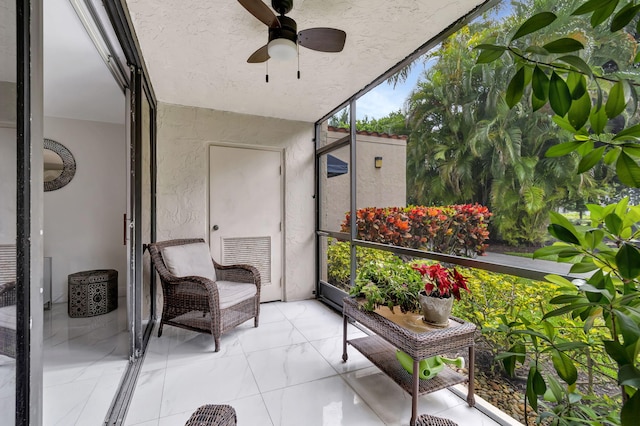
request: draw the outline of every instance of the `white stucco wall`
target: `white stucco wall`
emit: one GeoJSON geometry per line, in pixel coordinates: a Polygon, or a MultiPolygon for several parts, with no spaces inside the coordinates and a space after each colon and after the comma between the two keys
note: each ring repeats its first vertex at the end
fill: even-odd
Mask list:
{"type": "Polygon", "coordinates": [[[126,211],[126,164],[127,158],[125,125],[49,117],[44,118],[44,137],[57,141],[68,148],[75,158],[77,166],[76,174],[69,184],[60,189],[44,193],[44,257],[52,257],[52,299],[54,303],[67,301],[67,289],[68,275],[75,272],[94,269],[116,269],[119,275],[119,296],[126,295],[127,254],[123,241],[123,215],[126,211]]]}
{"type": "Polygon", "coordinates": [[[285,202],[284,211],[284,300],[298,300],[310,298],[315,287],[314,236],[314,164],[313,123],[299,122],[160,103],[158,109],[157,159],[158,163],[157,184],[157,237],[159,241],[177,238],[191,238],[196,237],[209,239],[208,226],[209,207],[208,202],[208,161],[210,144],[215,143],[270,146],[284,149],[285,202]]]}
{"type": "MultiPolygon", "coordinates": [[[[356,200],[357,208],[376,207],[406,207],[406,139],[394,137],[380,136],[358,133],[356,139],[357,176],[356,181],[356,200]],[[382,157],[382,168],[374,168],[375,157],[382,157]]],[[[320,180],[322,206],[321,221],[322,229],[332,231],[340,231],[341,224],[345,219],[345,215],[350,209],[350,174],[353,170],[350,160],[349,146],[345,146],[329,154],[349,164],[349,173],[328,178],[326,174],[326,156],[323,156],[320,166],[325,172],[321,173],[320,180]]],[[[332,143],[344,137],[347,133],[328,131],[326,135],[326,144],[332,143]]]]}

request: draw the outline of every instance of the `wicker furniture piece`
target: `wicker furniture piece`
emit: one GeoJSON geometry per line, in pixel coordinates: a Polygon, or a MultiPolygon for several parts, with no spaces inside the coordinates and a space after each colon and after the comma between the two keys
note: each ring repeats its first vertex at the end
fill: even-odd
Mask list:
{"type": "Polygon", "coordinates": [[[15,281],[0,284],[0,354],[15,358],[16,354],[16,294],[15,281]]]}
{"type": "Polygon", "coordinates": [[[68,315],[73,318],[80,317],[90,317],[105,314],[118,308],[118,272],[115,270],[106,269],[104,270],[92,270],[73,273],[68,276],[68,293],[69,297],[68,310],[68,315]]]}
{"type": "Polygon", "coordinates": [[[416,426],[458,426],[458,424],[452,421],[447,419],[429,415],[424,414],[426,415],[422,415],[417,419],[416,426]]]}
{"type": "Polygon", "coordinates": [[[197,276],[179,277],[170,273],[163,259],[162,250],[168,247],[199,243],[204,243],[204,239],[180,239],[149,244],[149,249],[152,261],[161,279],[163,294],[163,307],[161,320],[158,332],[160,338],[164,324],[213,335],[215,343],[215,352],[219,351],[221,334],[254,317],[254,324],[257,328],[259,321],[260,291],[261,284],[259,272],[255,267],[248,265],[237,265],[223,266],[212,260],[216,275],[217,281],[197,276]],[[221,299],[227,298],[227,292],[232,291],[227,287],[218,287],[218,281],[229,283],[253,283],[256,287],[255,296],[241,300],[229,306],[221,307],[221,299]]]}
{"type": "Polygon", "coordinates": [[[403,314],[399,313],[384,316],[376,312],[370,312],[363,310],[357,300],[347,296],[343,301],[343,362],[348,360],[347,344],[353,346],[412,396],[412,407],[411,426],[415,426],[417,419],[417,399],[419,395],[429,393],[461,383],[468,383],[467,401],[470,407],[475,405],[474,392],[474,341],[475,325],[450,316],[449,326],[445,328],[435,328],[423,323],[419,314],[403,314]],[[419,360],[461,349],[468,348],[469,352],[468,377],[460,374],[446,367],[434,378],[427,380],[419,380],[419,360]],[[350,318],[357,321],[378,335],[347,340],[347,325],[350,318]],[[413,375],[409,374],[401,365],[395,354],[396,348],[406,352],[413,360],[413,375]]]}
{"type": "Polygon", "coordinates": [[[195,411],[184,426],[233,426],[237,424],[237,419],[235,409],[228,405],[205,405],[200,407],[195,411]]]}

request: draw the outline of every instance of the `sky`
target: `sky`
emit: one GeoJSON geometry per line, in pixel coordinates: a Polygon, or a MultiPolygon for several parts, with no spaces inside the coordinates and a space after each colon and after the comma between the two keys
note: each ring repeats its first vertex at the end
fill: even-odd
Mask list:
{"type": "MultiPolygon", "coordinates": [[[[418,81],[426,69],[434,63],[436,59],[432,59],[429,63],[423,63],[421,58],[414,60],[414,65],[406,81],[395,86],[386,82],[381,83],[357,101],[356,108],[356,118],[361,120],[367,117],[370,119],[378,119],[389,115],[390,113],[403,109],[405,102],[418,81]]],[[[500,6],[491,10],[489,17],[491,19],[500,19],[512,13],[512,6],[508,1],[502,1],[500,6]]]]}
{"type": "Polygon", "coordinates": [[[403,109],[404,104],[425,69],[421,61],[417,61],[405,82],[399,83],[394,88],[393,84],[383,82],[359,99],[356,104],[356,119],[362,119],[366,117],[370,119],[378,119],[386,116],[393,112],[403,109]]]}

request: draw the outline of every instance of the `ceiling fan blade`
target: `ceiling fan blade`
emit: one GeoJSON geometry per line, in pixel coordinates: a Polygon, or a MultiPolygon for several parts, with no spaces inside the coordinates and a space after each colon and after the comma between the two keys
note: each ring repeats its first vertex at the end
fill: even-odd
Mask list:
{"type": "Polygon", "coordinates": [[[261,63],[267,61],[270,57],[268,53],[268,46],[266,45],[257,50],[248,58],[247,62],[250,63],[261,63]]]}
{"type": "Polygon", "coordinates": [[[259,20],[264,23],[268,26],[273,28],[277,28],[282,27],[277,17],[274,13],[266,4],[259,0],[237,0],[245,9],[259,20]]]}
{"type": "Polygon", "coordinates": [[[301,46],[314,50],[325,52],[341,52],[344,46],[346,38],[346,33],[341,30],[330,28],[317,27],[300,31],[298,35],[298,41],[301,46]]]}

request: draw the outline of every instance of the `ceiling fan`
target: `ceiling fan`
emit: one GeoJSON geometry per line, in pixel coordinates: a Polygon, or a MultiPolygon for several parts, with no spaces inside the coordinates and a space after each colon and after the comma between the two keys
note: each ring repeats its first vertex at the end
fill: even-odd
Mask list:
{"type": "Polygon", "coordinates": [[[263,63],[271,58],[284,60],[294,58],[298,53],[297,45],[321,52],[339,52],[343,49],[346,37],[346,32],[337,29],[320,27],[297,31],[297,24],[293,19],[285,16],[293,7],[293,0],[271,0],[272,7],[280,16],[276,16],[266,4],[259,0],[238,0],[243,7],[259,20],[268,26],[268,44],[255,51],[248,59],[247,63],[263,63]]]}

